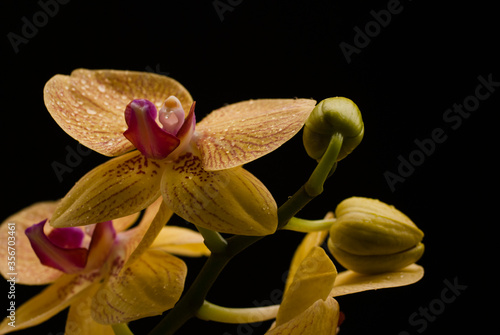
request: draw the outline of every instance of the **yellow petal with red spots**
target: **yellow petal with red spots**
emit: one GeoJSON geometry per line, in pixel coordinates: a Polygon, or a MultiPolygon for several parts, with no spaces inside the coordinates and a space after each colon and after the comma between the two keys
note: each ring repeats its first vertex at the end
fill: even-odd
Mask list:
{"type": "Polygon", "coordinates": [[[145,208],[155,201],[160,195],[159,188],[163,167],[162,162],[147,159],[136,151],[112,159],[98,166],[82,177],[61,201],[49,223],[55,227],[65,227],[86,225],[111,220],[133,214],[145,208]]]}
{"type": "Polygon", "coordinates": [[[134,99],[147,99],[155,104],[157,108],[171,95],[176,96],[181,102],[184,109],[188,111],[192,103],[192,99],[188,91],[179,83],[171,78],[153,73],[115,70],[97,70],[77,69],[69,75],[56,75],[47,82],[44,89],[44,100],[47,108],[54,119],[64,131],[84,145],[106,156],[117,156],[133,149],[133,145],[122,135],[127,128],[124,115],[125,107],[134,99]]]}
{"type": "MultiPolygon", "coordinates": [[[[58,203],[51,201],[49,202],[42,202],[34,204],[14,214],[6,219],[0,226],[0,244],[5,247],[0,248],[0,257],[3,261],[0,262],[0,272],[4,278],[9,278],[8,273],[17,272],[16,279],[18,284],[35,285],[41,285],[53,282],[63,274],[61,271],[41,264],[30,243],[24,232],[27,228],[51,217],[58,203]],[[7,261],[8,257],[8,246],[11,246],[15,252],[15,262],[10,263],[7,261]]],[[[46,224],[43,230],[47,236],[53,228],[46,224]]]]}
{"type": "Polygon", "coordinates": [[[95,294],[91,306],[91,314],[94,320],[103,324],[113,324],[126,322],[160,314],[173,307],[180,297],[184,287],[184,283],[188,268],[182,260],[163,251],[150,249],[143,253],[141,257],[125,268],[117,275],[111,275],[95,294]]]}
{"type": "Polygon", "coordinates": [[[90,287],[98,277],[94,277],[92,273],[82,275],[64,275],[37,295],[30,299],[19,307],[16,308],[15,315],[15,328],[7,324],[12,320],[6,317],[0,325],[0,333],[3,334],[12,331],[19,330],[37,325],[49,319],[67,307],[77,299],[86,293],[86,289],[90,287]]]}
{"type": "Polygon", "coordinates": [[[275,200],[265,186],[253,175],[241,167],[217,171],[207,171],[203,169],[200,157],[188,152],[175,162],[166,167],[161,183],[161,190],[164,200],[175,213],[193,224],[219,232],[242,235],[265,235],[273,233],[277,227],[277,206],[275,200]]]}
{"type": "Polygon", "coordinates": [[[221,170],[243,165],[273,151],[290,139],[301,129],[310,113],[313,109],[316,101],[308,99],[260,99],[240,102],[223,107],[212,112],[196,125],[196,143],[201,153],[205,170],[221,170]]]}
{"type": "Polygon", "coordinates": [[[87,290],[86,294],[75,300],[70,306],[65,328],[65,335],[82,335],[86,334],[99,335],[110,335],[114,334],[112,327],[109,325],[98,324],[91,316],[91,307],[92,298],[100,286],[100,284],[96,284],[87,290]]]}

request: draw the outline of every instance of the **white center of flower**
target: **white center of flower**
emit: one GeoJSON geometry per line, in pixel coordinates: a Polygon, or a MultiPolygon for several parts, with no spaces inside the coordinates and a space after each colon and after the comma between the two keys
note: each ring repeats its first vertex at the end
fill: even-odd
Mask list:
{"type": "Polygon", "coordinates": [[[171,96],[166,99],[161,108],[159,112],[158,120],[162,125],[165,131],[171,134],[176,135],[178,131],[184,123],[185,113],[183,108],[179,100],[175,96],[171,96]]]}

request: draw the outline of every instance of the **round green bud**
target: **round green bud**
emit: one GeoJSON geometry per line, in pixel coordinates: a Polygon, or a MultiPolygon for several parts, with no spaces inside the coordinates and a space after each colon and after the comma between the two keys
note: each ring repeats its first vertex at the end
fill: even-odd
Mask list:
{"type": "Polygon", "coordinates": [[[405,215],[392,206],[375,199],[353,197],[340,202],[335,212],[337,220],[331,227],[328,245],[330,251],[337,261],[346,268],[361,273],[372,274],[398,270],[417,261],[422,255],[424,251],[424,246],[421,242],[424,235],[422,231],[405,215]]]}
{"type": "Polygon", "coordinates": [[[351,100],[343,97],[335,97],[322,100],[313,110],[306,121],[303,134],[303,141],[306,151],[311,158],[319,161],[325,152],[330,142],[332,135],[339,132],[343,138],[342,146],[337,159],[338,161],[346,157],[362,140],[364,133],[364,126],[360,111],[356,104],[351,100]]]}

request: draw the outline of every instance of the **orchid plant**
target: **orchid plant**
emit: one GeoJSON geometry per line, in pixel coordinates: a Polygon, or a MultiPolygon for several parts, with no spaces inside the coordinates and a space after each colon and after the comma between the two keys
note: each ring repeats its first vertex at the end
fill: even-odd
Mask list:
{"type": "MultiPolygon", "coordinates": [[[[56,75],[48,81],[44,89],[45,104],[52,117],[64,131],[90,149],[112,158],[84,175],[62,199],[37,203],[7,218],[0,227],[1,241],[8,241],[9,223],[15,222],[19,230],[17,237],[17,283],[29,285],[50,285],[16,310],[15,329],[8,316],[0,326],[1,334],[41,324],[69,306],[66,334],[132,334],[127,323],[150,316],[166,314],[150,334],[173,334],[194,316],[212,322],[245,323],[276,319],[266,334],[337,334],[342,317],[336,296],[415,283],[423,276],[423,268],[415,263],[423,254],[422,233],[410,219],[393,207],[376,200],[356,197],[345,200],[321,220],[307,220],[296,217],[300,210],[321,193],[326,181],[334,172],[338,162],[352,152],[363,138],[364,126],[359,109],[351,100],[340,97],[325,99],[318,104],[312,99],[262,99],[245,101],[224,106],[196,122],[195,103],[187,90],[174,79],[157,74],[126,71],[77,69],[69,75],[56,75]],[[232,258],[259,240],[284,229],[307,233],[292,258],[282,301],[278,306],[235,308],[220,306],[206,300],[207,293],[232,258]],[[302,130],[305,150],[318,163],[308,180],[280,207],[266,186],[242,166],[274,151],[302,130]],[[208,257],[190,288],[184,287],[190,257],[208,257]],[[166,224],[174,214],[190,223],[192,229],[166,224]],[[339,264],[346,270],[336,271],[339,264]]],[[[0,271],[5,278],[9,272],[7,262],[1,262],[0,271]]],[[[4,260],[8,257],[4,247],[0,254],[4,260]]]]}

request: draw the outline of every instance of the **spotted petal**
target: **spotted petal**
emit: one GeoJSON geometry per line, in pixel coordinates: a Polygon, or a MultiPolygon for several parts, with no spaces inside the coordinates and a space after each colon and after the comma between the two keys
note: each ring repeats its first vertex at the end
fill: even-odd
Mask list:
{"type": "MultiPolygon", "coordinates": [[[[26,229],[34,224],[51,217],[57,205],[57,202],[42,202],[34,204],[14,214],[5,220],[0,227],[0,242],[4,247],[0,248],[0,259],[5,260],[0,262],[0,272],[4,277],[8,277],[8,273],[17,272],[17,283],[29,285],[40,285],[50,283],[61,276],[63,272],[41,264],[32,247],[25,233],[26,229]],[[7,261],[8,244],[9,236],[15,236],[15,241],[16,257],[15,268],[9,270],[9,264],[7,261]]],[[[48,235],[53,228],[46,224],[43,231],[48,235]]]]}
{"type": "Polygon", "coordinates": [[[176,96],[181,102],[184,109],[188,111],[192,103],[192,99],[188,91],[179,83],[173,79],[153,73],[112,70],[97,70],[77,69],[69,75],[56,75],[47,82],[44,89],[44,100],[47,108],[54,119],[65,132],[86,146],[106,156],[117,156],[133,149],[133,145],[122,135],[127,128],[124,116],[125,107],[134,99],[149,99],[158,109],[166,98],[172,95],[176,96]]]}
{"type": "Polygon", "coordinates": [[[180,297],[183,289],[187,268],[183,261],[161,250],[155,250],[149,249],[141,257],[127,267],[118,275],[110,276],[94,296],[91,306],[91,315],[98,322],[104,324],[113,324],[127,322],[154,315],[158,315],[173,307],[180,297]]]}
{"type": "Polygon", "coordinates": [[[200,157],[188,152],[175,162],[166,167],[161,183],[161,190],[164,200],[174,212],[186,220],[192,223],[208,229],[226,233],[244,235],[265,235],[273,233],[277,227],[277,206],[275,200],[267,189],[257,178],[241,167],[217,171],[205,171],[202,166],[200,157]]]}
{"type": "Polygon", "coordinates": [[[7,324],[11,321],[7,317],[0,325],[0,333],[4,333],[8,331],[19,330],[37,325],[49,319],[67,307],[85,293],[86,289],[90,287],[96,278],[89,274],[84,275],[65,275],[60,278],[54,283],[16,309],[16,327],[13,328],[7,324]]]}
{"type": "Polygon", "coordinates": [[[307,99],[261,99],[240,102],[223,107],[212,112],[196,125],[197,138],[196,142],[201,153],[205,170],[222,170],[245,164],[271,152],[293,137],[302,127],[315,105],[315,101],[307,99]]]}
{"type": "Polygon", "coordinates": [[[92,298],[100,286],[100,283],[92,286],[86,291],[86,294],[75,301],[70,306],[65,328],[65,335],[82,335],[86,334],[99,335],[107,335],[114,334],[112,327],[109,325],[98,324],[91,316],[91,307],[92,298]]]}
{"type": "Polygon", "coordinates": [[[156,200],[160,194],[158,186],[160,182],[163,168],[162,162],[149,160],[136,151],[112,159],[95,168],[81,178],[62,200],[49,223],[55,227],[65,227],[86,225],[110,220],[133,214],[145,208],[156,200]]]}

